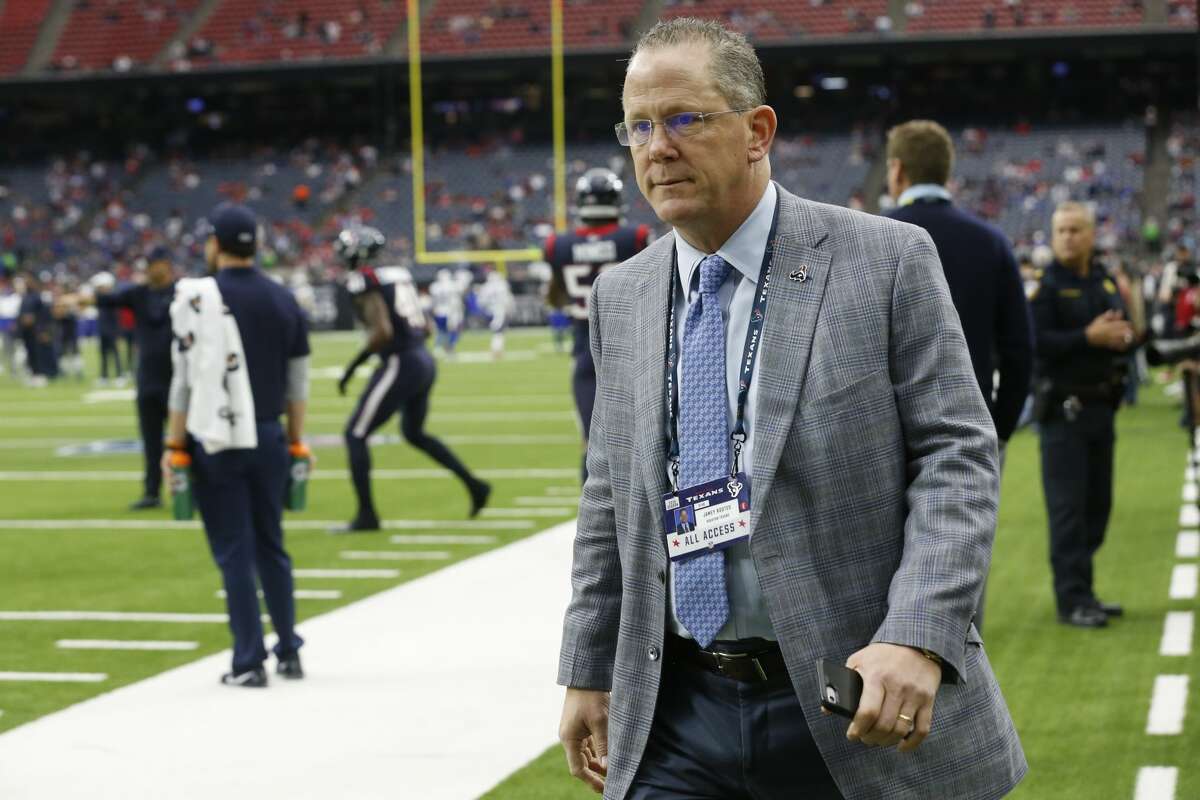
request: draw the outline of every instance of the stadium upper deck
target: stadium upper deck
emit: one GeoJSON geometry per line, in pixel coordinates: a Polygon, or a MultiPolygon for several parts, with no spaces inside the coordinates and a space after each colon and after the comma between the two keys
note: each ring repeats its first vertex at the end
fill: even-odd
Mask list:
{"type": "MultiPolygon", "coordinates": [[[[6,0],[0,13],[0,75],[32,75],[68,71],[195,70],[217,65],[262,64],[328,60],[346,61],[404,54],[406,14],[404,0],[361,0],[352,4],[333,0],[280,0],[267,4],[244,0],[6,0]]],[[[694,15],[719,18],[764,45],[818,40],[974,35],[982,32],[1129,31],[1195,27],[1198,0],[911,0],[900,7],[885,0],[759,0],[751,8],[737,0],[568,0],[564,22],[565,45],[576,50],[623,50],[639,24],[655,16],[694,15]]],[[[435,56],[545,52],[550,44],[549,4],[544,0],[433,0],[422,14],[423,52],[435,56]]]]}

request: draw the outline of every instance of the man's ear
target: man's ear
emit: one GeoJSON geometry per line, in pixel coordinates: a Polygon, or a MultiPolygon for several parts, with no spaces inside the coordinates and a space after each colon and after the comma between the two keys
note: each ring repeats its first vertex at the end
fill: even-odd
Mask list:
{"type": "Polygon", "coordinates": [[[777,130],[777,117],[773,109],[766,105],[760,105],[748,112],[749,121],[748,134],[748,159],[750,163],[755,163],[767,157],[777,130]]]}

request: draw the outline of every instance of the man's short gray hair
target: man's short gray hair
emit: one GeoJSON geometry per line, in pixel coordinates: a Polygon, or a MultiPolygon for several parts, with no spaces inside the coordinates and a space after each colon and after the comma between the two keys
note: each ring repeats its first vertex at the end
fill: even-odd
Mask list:
{"type": "Polygon", "coordinates": [[[733,109],[749,109],[765,103],[766,95],[764,74],[755,50],[743,34],[726,28],[718,22],[690,17],[678,17],[664,21],[660,21],[642,35],[631,53],[630,64],[640,51],[689,44],[703,43],[708,45],[711,56],[709,67],[713,84],[733,109]]]}

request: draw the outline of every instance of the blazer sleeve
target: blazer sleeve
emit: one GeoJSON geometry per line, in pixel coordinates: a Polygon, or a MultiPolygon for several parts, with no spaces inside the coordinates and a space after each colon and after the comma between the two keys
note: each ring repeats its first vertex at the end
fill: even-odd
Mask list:
{"type": "Polygon", "coordinates": [[[603,386],[607,373],[603,364],[600,290],[603,284],[602,275],[593,287],[589,304],[590,345],[597,375],[597,390],[587,450],[588,478],[582,491],[573,550],[572,595],[565,617],[557,682],[566,687],[607,691],[611,689],[621,608],[622,579],[606,441],[607,403],[603,386]]]}
{"type": "Polygon", "coordinates": [[[932,240],[924,230],[916,230],[900,255],[892,296],[889,353],[890,369],[907,455],[907,514],[901,559],[889,587],[887,615],[872,640],[929,650],[943,658],[945,682],[956,683],[963,677],[967,635],[989,566],[996,519],[999,489],[996,433],[974,376],[965,340],[932,240]]]}

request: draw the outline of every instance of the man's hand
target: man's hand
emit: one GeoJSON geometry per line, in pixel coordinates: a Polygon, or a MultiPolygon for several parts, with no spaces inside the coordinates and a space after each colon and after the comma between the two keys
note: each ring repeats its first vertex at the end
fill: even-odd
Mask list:
{"type": "Polygon", "coordinates": [[[597,793],[603,792],[607,768],[607,740],[609,693],[604,691],[567,688],[560,725],[559,737],[565,751],[570,774],[585,783],[597,793]]]}
{"type": "Polygon", "coordinates": [[[347,369],[343,374],[338,383],[338,391],[341,396],[345,396],[346,394],[348,384],[354,376],[354,369],[347,369]]]}
{"type": "Polygon", "coordinates": [[[1114,310],[1109,310],[1095,318],[1085,329],[1085,334],[1088,344],[1094,347],[1109,349],[1118,352],[1126,352],[1134,342],[1134,335],[1132,327],[1123,317],[1122,312],[1114,310]]]}
{"type": "Polygon", "coordinates": [[[920,745],[930,732],[935,697],[942,678],[941,667],[913,648],[885,643],[874,643],[848,657],[846,666],[859,672],[863,676],[864,688],[858,710],[847,732],[848,739],[872,746],[890,747],[899,744],[899,752],[912,752],[920,745]],[[913,721],[908,723],[901,715],[913,721]]]}
{"type": "Polygon", "coordinates": [[[163,482],[168,488],[170,492],[173,485],[172,479],[171,460],[172,451],[168,448],[163,451],[160,461],[160,466],[162,474],[163,482]]]}

